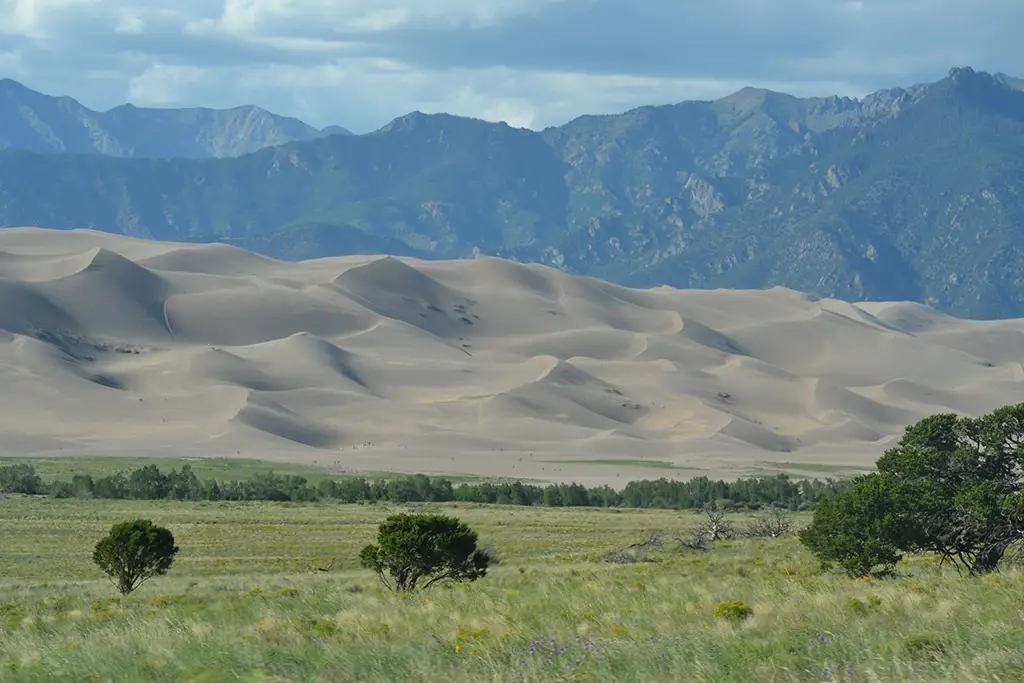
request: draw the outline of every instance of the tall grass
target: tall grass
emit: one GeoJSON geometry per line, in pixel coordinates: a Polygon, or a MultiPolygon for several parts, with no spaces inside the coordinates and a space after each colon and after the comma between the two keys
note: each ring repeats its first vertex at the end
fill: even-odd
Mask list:
{"type": "Polygon", "coordinates": [[[602,558],[656,528],[676,536],[699,523],[697,514],[647,510],[549,509],[473,506],[425,506],[460,516],[500,553],[503,562],[481,581],[400,598],[385,591],[373,575],[358,568],[355,555],[373,536],[376,524],[398,507],[281,504],[60,501],[11,497],[0,504],[0,681],[633,681],[827,681],[1024,681],[1024,575],[1013,569],[985,579],[963,579],[925,558],[910,561],[899,579],[855,582],[825,571],[793,540],[743,539],[719,543],[707,552],[677,551],[669,544],[645,563],[619,566],[602,558]],[[167,576],[121,600],[88,560],[92,545],[116,520],[149,517],[175,531],[181,559],[167,576]],[[733,600],[751,610],[718,609],[733,600]],[[336,560],[329,573],[316,569],[336,560]]]}

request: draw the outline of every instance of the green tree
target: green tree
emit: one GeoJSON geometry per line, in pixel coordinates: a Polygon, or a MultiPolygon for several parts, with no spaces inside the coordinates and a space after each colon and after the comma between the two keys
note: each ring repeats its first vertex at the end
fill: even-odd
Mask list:
{"type": "Polygon", "coordinates": [[[152,577],[164,575],[171,566],[179,550],[170,531],[149,521],[141,519],[114,525],[107,536],[99,541],[94,548],[93,560],[111,580],[121,593],[127,595],[152,577]]]}
{"type": "Polygon", "coordinates": [[[898,503],[903,509],[902,520],[905,550],[931,552],[974,576],[994,571],[1009,548],[1024,537],[1024,509],[1020,484],[1024,478],[1024,404],[1003,407],[979,418],[961,417],[951,414],[931,416],[908,428],[901,442],[878,460],[877,469],[900,481],[898,503]]]}
{"type": "Polygon", "coordinates": [[[818,505],[811,524],[798,533],[802,543],[821,560],[838,564],[850,577],[857,577],[888,573],[902,557],[899,551],[899,520],[892,509],[891,480],[876,474],[857,477],[850,488],[825,499],[818,505]]]}
{"type": "Polygon", "coordinates": [[[168,490],[167,494],[171,499],[180,500],[202,500],[202,485],[197,476],[192,470],[190,464],[184,464],[180,471],[172,470],[167,477],[168,490]]]}
{"type": "Polygon", "coordinates": [[[132,471],[128,479],[128,493],[131,498],[141,500],[157,500],[166,498],[169,491],[169,482],[167,477],[161,473],[156,465],[150,464],[132,471]]]}
{"type": "Polygon", "coordinates": [[[868,571],[875,564],[892,564],[884,559],[898,557],[898,552],[930,552],[975,576],[996,570],[1008,549],[1024,539],[1024,502],[1020,485],[1024,479],[1024,403],[1005,407],[978,418],[944,414],[928,417],[909,427],[900,442],[877,461],[878,474],[860,478],[851,489],[826,499],[817,508],[812,526],[800,535],[805,544],[822,559],[836,561],[852,573],[868,571]]]}
{"type": "Polygon", "coordinates": [[[93,486],[93,495],[98,498],[105,499],[124,499],[128,497],[128,480],[122,473],[117,473],[112,475],[96,479],[93,486]]]}
{"type": "Polygon", "coordinates": [[[462,522],[450,516],[419,514],[400,514],[389,517],[379,525],[376,544],[364,547],[359,556],[363,566],[377,573],[384,585],[397,592],[409,592],[421,585],[425,589],[441,581],[474,581],[485,576],[492,559],[489,553],[477,548],[478,535],[462,522]]]}
{"type": "Polygon", "coordinates": [[[18,493],[30,495],[34,495],[41,492],[43,487],[42,482],[33,465],[29,464],[16,464],[0,467],[0,493],[18,493]]]}

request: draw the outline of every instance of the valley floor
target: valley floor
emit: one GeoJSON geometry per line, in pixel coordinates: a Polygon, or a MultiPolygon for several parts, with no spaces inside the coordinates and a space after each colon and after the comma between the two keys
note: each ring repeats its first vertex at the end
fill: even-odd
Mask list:
{"type": "Polygon", "coordinates": [[[493,506],[426,506],[463,518],[503,560],[483,581],[399,598],[387,593],[372,574],[358,567],[357,551],[374,538],[376,524],[400,508],[364,505],[66,501],[12,496],[0,500],[0,676],[2,681],[628,681],[704,681],[708,682],[841,681],[943,682],[1018,681],[1024,677],[1024,574],[1014,569],[979,580],[965,580],[921,557],[902,564],[903,576],[889,581],[852,581],[822,569],[795,539],[723,541],[707,552],[675,551],[671,540],[646,563],[612,564],[603,558],[658,529],[670,538],[698,525],[695,513],[645,510],[508,508],[493,506]],[[121,601],[90,561],[91,547],[116,521],[147,517],[173,530],[182,552],[171,572],[121,601]],[[751,617],[734,623],[714,616],[717,605],[738,600],[753,608],[751,617]]]}

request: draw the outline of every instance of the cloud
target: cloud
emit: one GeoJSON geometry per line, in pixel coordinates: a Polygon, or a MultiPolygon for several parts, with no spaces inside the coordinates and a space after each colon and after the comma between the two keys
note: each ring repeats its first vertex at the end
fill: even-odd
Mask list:
{"type": "Polygon", "coordinates": [[[856,94],[940,78],[951,65],[967,65],[1024,76],[1024,51],[1018,50],[1018,26],[1024,26],[1024,2],[1009,0],[715,0],[308,0],[0,0],[0,67],[10,76],[47,93],[68,94],[97,109],[129,101],[141,106],[231,106],[250,102],[324,126],[335,122],[362,133],[411,110],[446,111],[533,127],[558,124],[580,114],[614,112],[645,104],[718,97],[750,84],[801,94],[856,94]]]}

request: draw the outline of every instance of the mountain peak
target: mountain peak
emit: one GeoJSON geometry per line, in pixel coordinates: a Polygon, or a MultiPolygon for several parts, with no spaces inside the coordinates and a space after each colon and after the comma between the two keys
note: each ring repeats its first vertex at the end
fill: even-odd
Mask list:
{"type": "Polygon", "coordinates": [[[29,90],[26,86],[18,81],[8,78],[0,78],[0,88],[10,90],[29,90]]]}
{"type": "Polygon", "coordinates": [[[341,135],[350,136],[355,134],[346,128],[336,125],[330,125],[323,128],[319,131],[325,135],[341,135]]]}
{"type": "Polygon", "coordinates": [[[981,84],[994,84],[996,81],[992,74],[982,71],[977,71],[969,66],[964,66],[960,67],[954,67],[950,69],[947,75],[946,80],[956,84],[978,83],[981,84]]]}
{"type": "Polygon", "coordinates": [[[375,132],[380,134],[392,132],[411,132],[423,130],[429,127],[436,127],[443,124],[460,123],[468,125],[485,126],[508,126],[504,122],[494,123],[471,117],[460,116],[446,113],[427,113],[417,110],[396,118],[375,132]]]}

